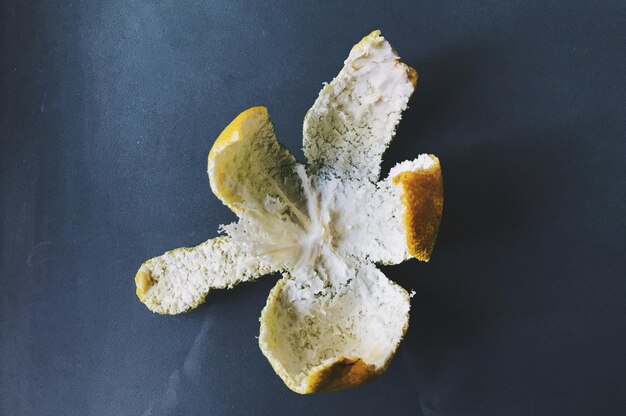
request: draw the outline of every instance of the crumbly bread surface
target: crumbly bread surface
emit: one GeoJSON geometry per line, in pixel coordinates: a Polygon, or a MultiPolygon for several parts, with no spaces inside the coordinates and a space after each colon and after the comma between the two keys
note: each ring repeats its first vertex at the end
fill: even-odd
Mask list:
{"type": "Polygon", "coordinates": [[[201,304],[209,290],[229,287],[277,270],[285,274],[271,292],[261,315],[259,347],[287,386],[298,393],[345,389],[367,382],[385,371],[408,327],[409,293],[386,278],[374,264],[397,264],[412,257],[429,260],[444,204],[440,165],[436,157],[424,154],[413,160],[397,164],[386,178],[379,181],[380,162],[417,82],[416,71],[402,63],[379,31],[374,31],[353,48],[338,76],[323,88],[304,121],[304,152],[309,165],[299,164],[277,140],[266,107],[254,107],[242,113],[222,132],[208,155],[208,174],[212,190],[240,219],[220,227],[225,234],[191,249],[177,249],[143,263],[136,277],[137,295],[152,311],[169,314],[181,313],[201,304]]]}
{"type": "Polygon", "coordinates": [[[406,107],[417,83],[417,72],[400,61],[398,56],[389,43],[380,35],[380,31],[374,31],[353,47],[340,72],[332,81],[323,88],[313,106],[306,114],[303,129],[303,139],[304,151],[312,170],[337,170],[339,175],[352,178],[365,179],[375,182],[378,178],[383,153],[392,139],[402,112],[406,107]]]}
{"type": "Polygon", "coordinates": [[[222,236],[207,241],[193,248],[179,248],[147,261],[141,266],[135,277],[136,293],[140,300],[152,311],[161,314],[175,314],[184,312],[194,308],[201,304],[211,289],[231,288],[238,283],[251,280],[274,271],[271,266],[258,257],[250,255],[242,244],[226,236],[222,236]]]}
{"type": "MultiPolygon", "coordinates": [[[[299,393],[308,393],[320,390],[339,390],[349,388],[369,380],[384,371],[408,327],[409,295],[404,289],[391,282],[373,265],[353,265],[348,269],[349,279],[344,283],[330,282],[328,288],[312,300],[308,298],[308,289],[301,286],[297,280],[291,276],[284,277],[270,293],[266,306],[262,312],[259,345],[275,370],[291,389],[299,393]]],[[[323,279],[314,272],[309,279],[323,279]]]]}

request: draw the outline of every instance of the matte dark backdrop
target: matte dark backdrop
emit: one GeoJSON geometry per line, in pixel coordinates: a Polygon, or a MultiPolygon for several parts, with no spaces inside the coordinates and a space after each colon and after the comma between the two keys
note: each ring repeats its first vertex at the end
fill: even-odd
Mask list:
{"type": "Polygon", "coordinates": [[[626,415],[625,150],[625,83],[626,7],[623,1],[483,2],[99,1],[2,1],[1,73],[0,408],[1,415],[332,415],[626,415]],[[211,194],[206,176],[206,155],[217,134],[245,107],[267,105],[281,140],[301,159],[301,121],[323,84],[338,72],[352,44],[379,27],[407,62],[419,70],[420,84],[384,162],[384,174],[394,163],[426,151],[438,154],[443,164],[446,203],[440,236],[432,261],[384,268],[388,276],[415,292],[409,331],[386,375],[355,391],[302,397],[286,389],[257,347],[258,317],[277,275],[227,292],[213,292],[204,306],[183,316],[165,317],[152,314],[135,298],[133,276],[142,261],[177,246],[197,244],[215,235],[217,226],[235,217],[211,194]]]}

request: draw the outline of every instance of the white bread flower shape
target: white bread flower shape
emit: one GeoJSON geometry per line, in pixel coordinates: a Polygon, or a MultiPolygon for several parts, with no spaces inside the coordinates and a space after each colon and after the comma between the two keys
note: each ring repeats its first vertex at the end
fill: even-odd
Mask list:
{"type": "Polygon", "coordinates": [[[260,318],[259,346],[285,384],[298,394],[350,388],[368,381],[385,371],[407,329],[410,296],[404,289],[388,280],[374,264],[396,264],[413,257],[428,262],[437,233],[443,205],[442,178],[438,158],[428,154],[397,164],[386,178],[378,182],[381,160],[417,82],[416,71],[403,63],[379,31],[374,31],[353,47],[338,76],[323,89],[304,119],[304,152],[309,164],[306,168],[278,143],[266,107],[255,107],[243,112],[220,134],[208,156],[208,173],[212,191],[240,218],[238,222],[220,227],[225,234],[193,248],[177,249],[143,263],[135,278],[138,298],[152,311],[164,314],[182,313],[201,304],[211,289],[226,288],[276,271],[284,274],[272,290],[260,318]]]}

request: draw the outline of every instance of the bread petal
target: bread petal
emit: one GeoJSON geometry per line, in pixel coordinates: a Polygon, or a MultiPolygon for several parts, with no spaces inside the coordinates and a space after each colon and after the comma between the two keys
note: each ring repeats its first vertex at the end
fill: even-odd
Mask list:
{"type": "Polygon", "coordinates": [[[365,179],[374,182],[378,180],[383,153],[394,136],[396,127],[415,87],[417,80],[417,74],[415,70],[401,62],[398,56],[377,29],[353,47],[341,70],[335,79],[323,88],[313,106],[305,116],[303,131],[304,137],[304,152],[310,164],[312,172],[319,171],[334,171],[337,175],[356,179],[365,179]]]}
{"type": "Polygon", "coordinates": [[[406,234],[406,239],[408,251],[411,256],[423,261],[429,261],[435,243],[442,215],[444,199],[443,192],[443,181],[439,159],[433,155],[422,155],[417,160],[401,163],[392,168],[389,177],[393,184],[402,188],[402,203],[404,207],[403,223],[406,234]]]}
{"type": "Polygon", "coordinates": [[[378,183],[374,195],[370,198],[371,204],[376,204],[377,221],[368,222],[367,231],[357,238],[352,238],[355,242],[367,240],[368,244],[358,244],[354,250],[362,250],[365,256],[375,263],[391,265],[400,263],[412,257],[425,261],[429,261],[436,239],[443,209],[443,184],[440,164],[438,158],[433,155],[423,154],[414,160],[402,162],[392,168],[388,177],[378,183]]]}
{"type": "Polygon", "coordinates": [[[236,214],[240,215],[248,209],[262,204],[267,196],[280,197],[284,203],[293,204],[302,208],[303,204],[299,179],[294,172],[297,163],[293,155],[277,141],[272,123],[266,108],[261,106],[248,109],[235,118],[223,131],[213,145],[208,156],[208,174],[211,187],[215,195],[236,214]]]}
{"type": "Polygon", "coordinates": [[[188,311],[203,303],[206,296],[211,289],[230,288],[241,282],[253,280],[259,277],[273,272],[272,267],[259,258],[250,255],[241,244],[224,235],[207,241],[193,248],[180,248],[151,259],[142,264],[135,277],[136,293],[139,298],[151,311],[162,314],[176,314],[188,311]]]}
{"type": "MultiPolygon", "coordinates": [[[[290,389],[301,394],[352,388],[371,380],[385,371],[408,327],[409,295],[404,289],[391,282],[374,266],[370,264],[347,269],[351,275],[345,285],[325,285],[320,293],[311,293],[310,287],[303,287],[298,279],[288,276],[280,280],[270,293],[267,303],[262,312],[259,344],[262,351],[276,372],[290,389]]],[[[319,279],[319,275],[311,275],[309,281],[319,279]]]]}

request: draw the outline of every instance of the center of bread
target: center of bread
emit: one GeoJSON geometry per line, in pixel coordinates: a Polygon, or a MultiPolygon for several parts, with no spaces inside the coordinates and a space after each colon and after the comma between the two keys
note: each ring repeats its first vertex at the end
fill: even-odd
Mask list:
{"type": "Polygon", "coordinates": [[[339,211],[335,206],[337,182],[314,183],[302,165],[296,165],[295,172],[301,185],[301,196],[299,200],[292,199],[282,190],[279,184],[272,184],[270,191],[262,200],[249,196],[243,197],[241,218],[239,222],[222,226],[221,230],[226,232],[231,237],[243,243],[249,253],[261,257],[276,269],[288,271],[295,277],[304,281],[317,274],[325,283],[331,279],[340,278],[345,274],[345,262],[336,251],[341,241],[341,233],[336,231],[339,211]]]}
{"type": "MultiPolygon", "coordinates": [[[[339,260],[333,245],[336,236],[332,227],[333,217],[331,210],[335,185],[331,183],[325,183],[323,189],[317,189],[308,176],[304,168],[300,166],[295,170],[302,183],[303,194],[306,204],[306,218],[301,222],[302,232],[299,238],[299,249],[291,271],[295,275],[310,276],[311,272],[328,263],[328,257],[334,257],[339,260]]],[[[329,270],[330,274],[335,270],[329,270]]]]}

